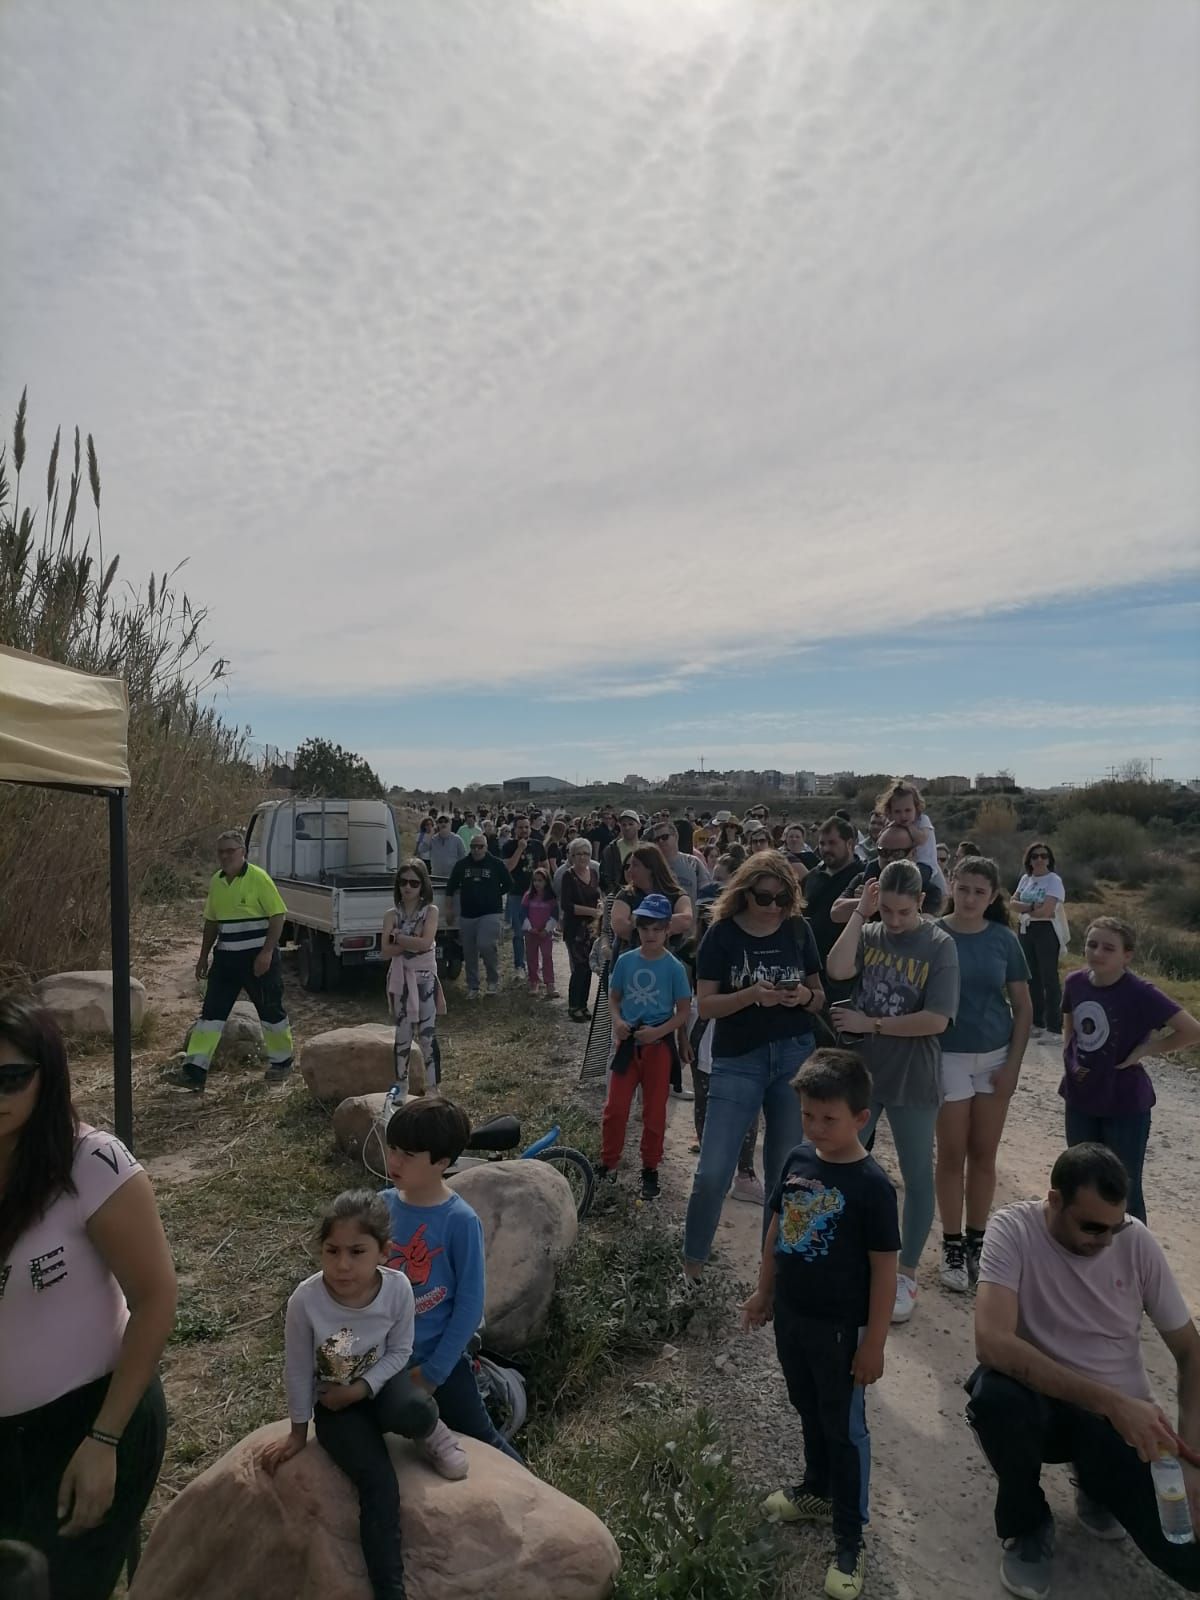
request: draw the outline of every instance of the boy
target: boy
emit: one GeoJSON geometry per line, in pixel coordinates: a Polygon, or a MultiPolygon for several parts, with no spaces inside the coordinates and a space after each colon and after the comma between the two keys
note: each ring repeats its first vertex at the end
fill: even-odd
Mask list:
{"type": "MultiPolygon", "coordinates": [[[[488,1443],[517,1461],[523,1459],[494,1427],[483,1404],[466,1351],[482,1320],[485,1296],[485,1270],[482,1227],[474,1210],[446,1184],[444,1174],[466,1146],[472,1129],[463,1109],[439,1097],[408,1101],[394,1113],[387,1124],[387,1171],[395,1187],[382,1190],[391,1216],[391,1245],[386,1265],[407,1275],[414,1292],[416,1317],[413,1353],[407,1372],[414,1385],[433,1396],[447,1428],[488,1443]]],[[[459,1459],[433,1463],[444,1476],[466,1476],[466,1453],[453,1441],[459,1459]]]]}
{"type": "Polygon", "coordinates": [[[786,1159],[779,1182],[768,1203],[773,1214],[764,1244],[757,1289],[741,1307],[743,1329],[757,1327],[774,1317],[777,1352],[791,1402],[801,1416],[806,1464],[802,1484],[769,1495],[763,1508],[783,1521],[833,1521],[836,1555],[825,1577],[824,1592],[834,1600],[855,1600],[862,1592],[866,1566],[861,1529],[868,1519],[869,1441],[865,1417],[865,1388],[883,1374],[885,1343],[895,1297],[900,1240],[896,1193],[887,1177],[858,1140],[868,1120],[872,1087],[869,1073],[855,1052],[824,1047],[813,1052],[791,1084],[800,1097],[805,1139],[786,1159]]]}
{"type": "Polygon", "coordinates": [[[642,1090],[642,1198],[649,1201],[659,1196],[658,1168],[662,1160],[671,1074],[679,1059],[674,1035],[687,1023],[692,991],[685,966],[666,949],[673,906],[665,895],[651,892],[633,911],[640,948],[625,951],[615,963],[609,981],[609,1003],[615,1049],[602,1118],[602,1151],[597,1177],[605,1178],[614,1172],[621,1158],[633,1096],[640,1083],[642,1090]]]}

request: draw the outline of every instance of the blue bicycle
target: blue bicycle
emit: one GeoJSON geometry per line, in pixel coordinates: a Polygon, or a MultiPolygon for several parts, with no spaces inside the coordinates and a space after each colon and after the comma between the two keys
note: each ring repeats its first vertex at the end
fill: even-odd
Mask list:
{"type": "Polygon", "coordinates": [[[449,1171],[511,1158],[543,1161],[555,1167],[567,1180],[572,1190],[578,1218],[583,1219],[591,1208],[595,1191],[595,1176],[590,1160],[579,1150],[558,1143],[562,1129],[556,1125],[524,1149],[518,1151],[522,1136],[521,1123],[514,1114],[501,1114],[475,1128],[467,1144],[467,1151],[480,1154],[463,1154],[449,1171]]]}

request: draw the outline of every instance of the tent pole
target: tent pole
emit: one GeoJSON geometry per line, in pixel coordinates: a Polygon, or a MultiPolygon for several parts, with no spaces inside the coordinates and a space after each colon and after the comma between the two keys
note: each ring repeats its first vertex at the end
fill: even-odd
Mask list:
{"type": "Polygon", "coordinates": [[[133,1139],[133,1117],[131,1057],[130,921],[128,866],[127,812],[128,792],[121,788],[108,793],[109,830],[114,1071],[114,1117],[117,1136],[132,1149],[133,1139]]]}

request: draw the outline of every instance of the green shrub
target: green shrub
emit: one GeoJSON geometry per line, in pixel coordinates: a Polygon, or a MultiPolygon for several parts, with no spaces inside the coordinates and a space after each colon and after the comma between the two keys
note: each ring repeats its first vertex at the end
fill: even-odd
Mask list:
{"type": "Polygon", "coordinates": [[[1138,926],[1138,940],[1133,964],[1136,969],[1144,965],[1167,979],[1185,981],[1200,979],[1200,942],[1156,925],[1143,923],[1138,926]]]}
{"type": "MultiPolygon", "coordinates": [[[[1089,868],[1098,877],[1123,881],[1129,879],[1143,881],[1147,870],[1148,841],[1144,829],[1128,816],[1081,812],[1062,823],[1053,839],[1056,856],[1061,856],[1060,866],[1089,868]]],[[[1068,893],[1073,891],[1068,881],[1068,893]]]]}
{"type": "Polygon", "coordinates": [[[1156,897],[1156,905],[1171,922],[1181,928],[1200,932],[1200,884],[1190,883],[1175,883],[1161,890],[1156,897]]]}
{"type": "Polygon", "coordinates": [[[1134,778],[1108,781],[1074,791],[1064,796],[1060,802],[1062,814],[1066,818],[1091,813],[1123,816],[1144,824],[1155,816],[1180,821],[1194,799],[1185,792],[1178,793],[1172,784],[1164,781],[1154,782],[1134,778]]]}

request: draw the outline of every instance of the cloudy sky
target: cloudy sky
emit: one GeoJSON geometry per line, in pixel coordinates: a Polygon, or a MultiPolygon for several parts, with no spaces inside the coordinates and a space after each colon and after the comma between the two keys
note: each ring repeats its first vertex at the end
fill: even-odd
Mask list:
{"type": "Polygon", "coordinates": [[[1192,0],[502,0],[210,0],[198,7],[139,0],[9,0],[0,17],[0,203],[7,221],[0,317],[0,405],[30,384],[32,456],[43,459],[58,420],[94,431],[103,469],[106,538],[128,576],[179,562],[234,673],[224,706],[260,738],[286,747],[319,733],[363,751],[394,781],[444,784],[534,771],[581,778],[698,764],[971,772],[1008,765],[1025,781],[1082,780],[1129,756],[1154,757],[1180,778],[1200,771],[1195,705],[1200,674],[1199,10],[1192,0]]]}

